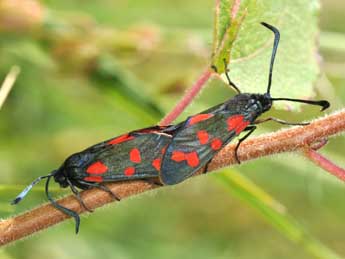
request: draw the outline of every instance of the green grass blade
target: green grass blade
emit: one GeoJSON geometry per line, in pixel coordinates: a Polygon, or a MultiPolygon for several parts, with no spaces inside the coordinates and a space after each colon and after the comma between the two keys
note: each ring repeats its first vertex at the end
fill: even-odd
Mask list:
{"type": "Polygon", "coordinates": [[[283,206],[267,193],[244,176],[233,170],[227,170],[225,174],[216,174],[215,176],[221,183],[227,187],[227,190],[234,194],[242,200],[261,213],[262,216],[274,227],[290,240],[299,245],[307,252],[311,255],[317,258],[340,258],[338,255],[312,236],[299,224],[290,216],[286,212],[283,206]]]}

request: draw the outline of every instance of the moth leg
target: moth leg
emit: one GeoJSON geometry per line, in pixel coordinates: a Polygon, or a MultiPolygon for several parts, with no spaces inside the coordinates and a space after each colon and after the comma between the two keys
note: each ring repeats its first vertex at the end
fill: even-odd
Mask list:
{"type": "MultiPolygon", "coordinates": [[[[231,81],[229,74],[228,75],[229,69],[227,67],[226,59],[225,58],[223,59],[224,65],[224,69],[226,77],[230,86],[231,86],[235,89],[237,93],[241,93],[239,89],[236,85],[236,84],[231,81]]],[[[211,67],[217,74],[218,72],[218,68],[214,65],[212,65],[211,67]]]]}
{"type": "Polygon", "coordinates": [[[114,200],[120,201],[121,199],[115,194],[105,185],[104,185],[97,183],[93,183],[84,181],[80,181],[78,182],[89,187],[92,187],[100,189],[110,194],[114,200]]]}
{"type": "Polygon", "coordinates": [[[153,185],[160,187],[164,186],[164,185],[158,178],[154,177],[155,178],[142,179],[145,181],[153,185]]]}
{"type": "Polygon", "coordinates": [[[235,89],[238,94],[242,93],[241,92],[234,82],[231,81],[230,77],[228,71],[229,73],[229,69],[227,67],[226,59],[224,58],[223,60],[225,69],[223,70],[225,70],[225,74],[229,84],[230,85],[235,89]]]}
{"type": "Polygon", "coordinates": [[[93,212],[93,210],[86,206],[86,205],[82,199],[80,195],[80,192],[76,189],[74,185],[72,185],[68,180],[69,184],[69,185],[72,191],[77,199],[84,209],[90,212],[93,212]]]}
{"type": "Polygon", "coordinates": [[[211,162],[212,162],[213,158],[212,158],[205,164],[202,174],[204,174],[208,173],[208,167],[211,162]]]}
{"type": "Polygon", "coordinates": [[[238,151],[240,144],[254,132],[257,127],[254,125],[250,125],[252,126],[247,126],[244,130],[244,131],[248,131],[248,133],[246,135],[239,139],[238,143],[235,149],[235,158],[239,165],[241,163],[238,156],[238,151]]]}
{"type": "Polygon", "coordinates": [[[303,123],[299,122],[288,122],[277,118],[271,117],[267,117],[269,118],[260,119],[255,121],[254,124],[258,124],[263,123],[268,121],[272,121],[276,122],[280,124],[287,125],[296,125],[303,126],[311,124],[308,122],[303,123]]]}

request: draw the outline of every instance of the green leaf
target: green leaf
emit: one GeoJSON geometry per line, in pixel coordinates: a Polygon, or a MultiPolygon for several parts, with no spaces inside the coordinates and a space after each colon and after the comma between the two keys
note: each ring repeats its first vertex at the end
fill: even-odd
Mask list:
{"type": "Polygon", "coordinates": [[[242,22],[246,14],[245,11],[242,15],[238,15],[234,17],[231,16],[231,12],[233,4],[231,0],[219,0],[216,4],[215,12],[214,35],[213,51],[212,60],[212,66],[216,67],[219,73],[223,73],[225,71],[225,67],[224,60],[228,65],[232,47],[235,41],[242,22]]]}
{"type": "MultiPolygon", "coordinates": [[[[272,97],[279,97],[302,98],[309,98],[314,95],[313,88],[313,84],[317,77],[319,70],[317,61],[318,57],[316,41],[317,31],[317,15],[319,8],[319,0],[302,0],[292,1],[274,0],[260,1],[248,0],[246,1],[241,1],[240,9],[235,19],[228,30],[224,35],[223,40],[225,44],[223,50],[218,43],[218,48],[214,56],[212,61],[217,67],[219,72],[223,72],[221,63],[226,55],[230,53],[230,78],[238,85],[242,92],[251,92],[264,93],[267,86],[269,63],[272,50],[273,38],[273,33],[264,27],[260,25],[260,22],[266,22],[278,28],[281,34],[281,39],[278,50],[273,74],[272,97]]],[[[277,102],[274,107],[279,107],[298,108],[300,104],[284,103],[277,102]]],[[[226,19],[219,17],[215,20],[221,22],[226,19]]],[[[222,27],[219,24],[217,28],[220,32],[222,27]]],[[[227,23],[223,21],[223,26],[227,23]]]]}
{"type": "Polygon", "coordinates": [[[225,173],[220,174],[220,173],[214,175],[221,183],[225,185],[227,189],[247,203],[252,207],[261,213],[263,217],[273,226],[290,240],[303,247],[306,252],[317,258],[340,258],[338,255],[312,236],[290,216],[286,212],[284,207],[272,197],[259,187],[247,178],[233,170],[226,170],[225,173]]]}

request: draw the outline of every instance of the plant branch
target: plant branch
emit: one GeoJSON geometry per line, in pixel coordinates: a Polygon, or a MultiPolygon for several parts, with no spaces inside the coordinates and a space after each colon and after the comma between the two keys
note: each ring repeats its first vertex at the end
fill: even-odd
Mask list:
{"type": "Polygon", "coordinates": [[[231,18],[233,21],[236,17],[240,7],[241,1],[242,0],[235,0],[232,7],[231,12],[231,18]]]}
{"type": "Polygon", "coordinates": [[[162,125],[168,125],[172,123],[184,110],[194,99],[195,97],[200,91],[214,72],[211,68],[207,68],[201,75],[199,78],[190,89],[186,92],[182,98],[174,108],[171,112],[170,112],[163,118],[159,124],[162,125]]]}
{"type": "Polygon", "coordinates": [[[304,153],[306,157],[318,166],[322,168],[326,171],[328,172],[342,181],[345,181],[345,170],[341,168],[328,159],[323,156],[311,148],[305,148],[304,153]]]}
{"type": "MultiPolygon", "coordinates": [[[[225,36],[220,43],[218,42],[219,32],[219,20],[221,4],[220,0],[216,0],[215,5],[215,11],[213,49],[213,56],[217,55],[217,52],[226,52],[221,55],[218,53],[221,57],[217,59],[221,61],[215,63],[221,63],[223,66],[223,58],[224,54],[228,64],[229,62],[231,49],[234,42],[237,36],[238,31],[243,20],[245,16],[244,14],[237,22],[236,17],[240,7],[241,0],[235,0],[229,12],[229,18],[231,21],[232,26],[229,26],[226,30],[225,36]]],[[[184,110],[194,99],[195,97],[201,90],[212,74],[218,74],[208,67],[201,75],[192,87],[186,92],[182,98],[169,114],[164,117],[160,123],[160,125],[167,125],[172,123],[184,110]]],[[[222,72],[224,68],[221,65],[219,68],[219,72],[222,72]]]]}
{"type": "MultiPolygon", "coordinates": [[[[239,157],[242,162],[278,153],[295,151],[310,146],[327,138],[345,131],[345,109],[338,112],[319,119],[314,121],[309,125],[301,127],[294,127],[269,134],[252,138],[242,143],[238,153],[239,157]]],[[[49,204],[46,204],[15,217],[0,221],[0,245],[4,245],[32,234],[66,220],[69,217],[49,204]]],[[[122,199],[157,187],[156,185],[143,181],[131,181],[112,183],[107,185],[114,193],[122,199]]],[[[235,164],[234,151],[236,142],[227,146],[216,155],[208,167],[209,172],[217,169],[235,164]]],[[[82,198],[87,206],[93,209],[104,205],[112,201],[111,196],[107,193],[98,189],[92,189],[81,192],[82,198]]],[[[79,213],[85,212],[76,199],[72,195],[57,201],[63,206],[73,210],[79,213]]],[[[202,172],[201,169],[196,175],[202,172]]]]}

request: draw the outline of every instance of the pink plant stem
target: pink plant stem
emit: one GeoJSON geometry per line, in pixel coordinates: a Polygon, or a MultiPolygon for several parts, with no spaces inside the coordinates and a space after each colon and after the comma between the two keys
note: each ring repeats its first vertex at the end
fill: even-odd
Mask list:
{"type": "Polygon", "coordinates": [[[215,72],[210,69],[212,68],[207,68],[201,75],[194,85],[190,88],[179,102],[172,111],[165,116],[159,124],[162,125],[168,125],[172,123],[184,110],[192,101],[195,97],[200,91],[211,76],[211,75],[215,72]]]}
{"type": "Polygon", "coordinates": [[[231,12],[231,18],[233,21],[236,17],[239,10],[240,4],[241,4],[241,0],[235,0],[232,7],[231,12]]]}
{"type": "Polygon", "coordinates": [[[318,166],[322,168],[326,171],[333,175],[339,179],[343,181],[345,181],[345,170],[336,165],[331,161],[326,158],[311,148],[306,148],[304,151],[305,156],[318,166]]]}
{"type": "Polygon", "coordinates": [[[220,0],[216,0],[215,2],[215,6],[216,10],[219,10],[220,8],[220,0]]]}
{"type": "MultiPolygon", "coordinates": [[[[214,72],[211,68],[207,68],[201,75],[197,81],[195,83],[186,93],[178,103],[173,109],[173,110],[164,117],[159,124],[165,126],[163,125],[168,125],[172,123],[184,110],[193,100],[195,97],[200,91],[211,76],[214,72]]],[[[235,0],[232,6],[231,13],[231,19],[233,20],[235,19],[240,7],[241,1],[242,0],[235,0]]],[[[220,11],[220,0],[216,0],[215,9],[216,7],[216,16],[217,18],[220,11]]]]}

